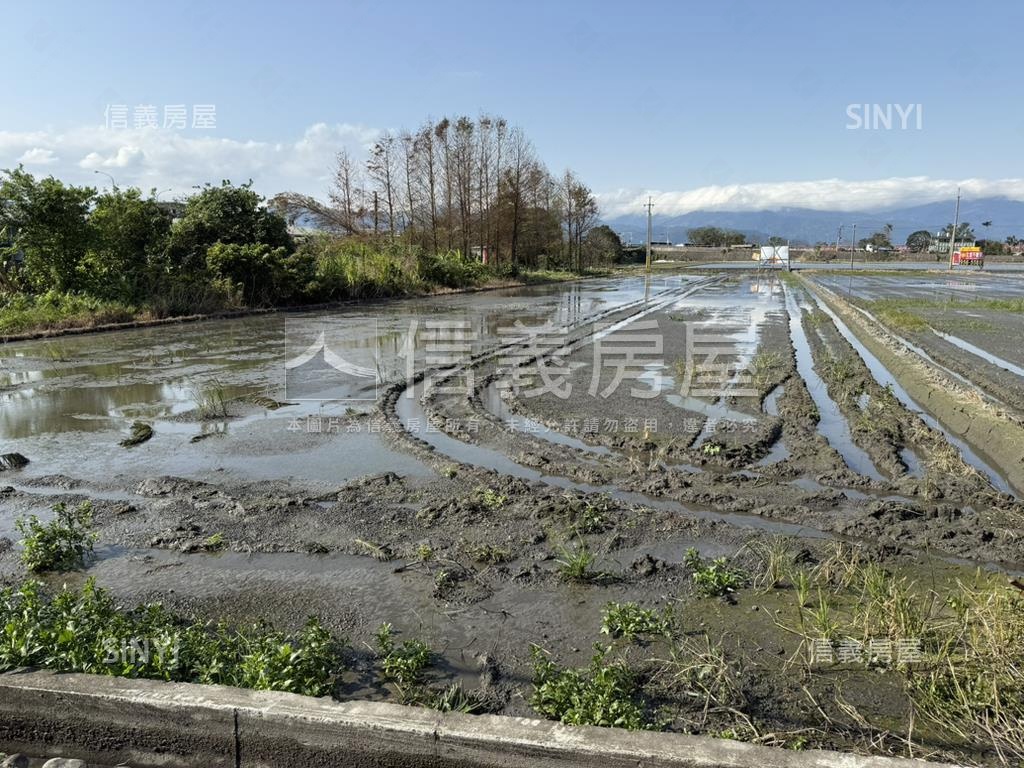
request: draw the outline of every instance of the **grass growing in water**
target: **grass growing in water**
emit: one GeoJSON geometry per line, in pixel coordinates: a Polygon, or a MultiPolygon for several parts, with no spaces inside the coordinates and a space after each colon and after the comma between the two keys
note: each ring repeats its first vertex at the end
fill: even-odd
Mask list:
{"type": "Polygon", "coordinates": [[[202,386],[194,385],[191,389],[192,396],[195,403],[198,416],[200,420],[211,420],[228,418],[228,405],[230,398],[225,387],[214,381],[202,386]]]}

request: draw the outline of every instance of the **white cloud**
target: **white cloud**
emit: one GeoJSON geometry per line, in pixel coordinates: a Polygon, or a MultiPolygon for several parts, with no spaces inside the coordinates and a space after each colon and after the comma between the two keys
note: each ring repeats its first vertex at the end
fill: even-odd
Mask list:
{"type": "Polygon", "coordinates": [[[965,197],[986,197],[1001,196],[1024,201],[1024,179],[987,180],[983,179],[948,180],[925,177],[906,177],[863,181],[850,181],[838,179],[711,186],[684,191],[649,191],[621,190],[597,195],[603,214],[608,217],[643,213],[649,195],[653,198],[656,213],[663,215],[679,215],[698,210],[746,211],[767,210],[792,207],[826,210],[872,211],[890,207],[915,205],[950,199],[956,195],[957,186],[961,188],[965,197]]]}
{"type": "Polygon", "coordinates": [[[170,196],[188,194],[194,186],[226,179],[239,183],[252,179],[260,192],[268,196],[286,189],[321,196],[326,193],[336,153],[344,148],[361,157],[381,133],[378,129],[360,125],[319,123],[311,126],[297,140],[281,142],[240,140],[187,130],[143,129],[113,130],[102,127],[83,127],[63,132],[49,131],[18,132],[0,131],[0,168],[9,168],[20,164],[46,166],[45,172],[72,183],[107,184],[106,178],[97,180],[96,170],[111,174],[118,185],[170,190],[170,196]]]}
{"type": "MultiPolygon", "coordinates": [[[[73,183],[105,186],[109,181],[94,172],[110,173],[119,185],[166,190],[165,198],[189,193],[194,186],[229,179],[238,183],[253,180],[257,190],[268,196],[286,189],[322,197],[328,192],[335,154],[343,148],[362,158],[382,131],[365,125],[316,123],[294,140],[274,142],[236,139],[196,130],[144,129],[112,130],[98,125],[64,131],[47,130],[26,132],[0,131],[0,169],[23,164],[30,169],[47,173],[73,183]]],[[[934,179],[922,176],[859,181],[833,179],[711,186],[681,191],[648,191],[624,189],[597,194],[604,217],[642,213],[649,194],[653,197],[658,215],[677,215],[697,210],[765,210],[794,207],[828,210],[876,210],[888,207],[919,204],[953,198],[959,185],[967,197],[1003,196],[1024,201],[1024,179],[934,179]]]]}
{"type": "Polygon", "coordinates": [[[57,162],[59,158],[55,154],[53,150],[40,147],[35,147],[26,150],[18,159],[16,163],[27,165],[47,165],[57,162]]]}

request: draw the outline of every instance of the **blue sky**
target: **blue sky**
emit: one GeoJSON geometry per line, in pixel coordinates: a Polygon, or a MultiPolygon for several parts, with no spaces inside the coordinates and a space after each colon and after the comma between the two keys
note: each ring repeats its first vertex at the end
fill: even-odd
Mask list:
{"type": "Polygon", "coordinates": [[[514,2],[322,2],[28,3],[6,3],[4,105],[0,127],[0,168],[22,161],[34,172],[96,182],[99,168],[128,183],[184,190],[199,182],[252,177],[265,194],[291,188],[322,195],[332,152],[344,144],[358,150],[381,130],[414,127],[429,115],[494,112],[523,127],[553,171],[571,167],[599,194],[606,209],[629,208],[647,191],[657,191],[663,207],[755,207],[789,204],[861,207],[945,197],[958,182],[975,194],[1005,194],[1024,199],[1020,150],[1024,140],[1024,108],[1020,88],[1024,4],[1017,2],[778,2],[514,2]],[[104,109],[109,105],[214,104],[216,128],[112,131],[104,126],[104,109]],[[914,112],[907,130],[850,130],[849,104],[921,105],[921,129],[914,112]]]}

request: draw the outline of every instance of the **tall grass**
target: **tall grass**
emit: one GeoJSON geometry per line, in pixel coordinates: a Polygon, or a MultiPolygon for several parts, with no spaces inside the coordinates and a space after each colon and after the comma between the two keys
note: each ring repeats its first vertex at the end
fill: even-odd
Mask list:
{"type": "Polygon", "coordinates": [[[136,313],[136,308],[116,301],[108,301],[85,295],[52,291],[36,296],[20,293],[0,295],[0,334],[14,334],[32,330],[61,330],[70,328],[87,327],[130,321],[136,313]]]}

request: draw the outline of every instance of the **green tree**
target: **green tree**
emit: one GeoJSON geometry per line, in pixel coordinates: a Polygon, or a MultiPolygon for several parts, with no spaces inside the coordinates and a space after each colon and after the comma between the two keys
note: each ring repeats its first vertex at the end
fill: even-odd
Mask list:
{"type": "MultiPolygon", "coordinates": [[[[975,234],[967,221],[958,225],[955,240],[957,243],[966,242],[973,242],[975,238],[975,234]]],[[[948,243],[953,229],[953,223],[948,223],[941,232],[940,238],[948,243]]]]}
{"type": "Polygon", "coordinates": [[[910,234],[906,241],[906,245],[911,252],[919,253],[927,251],[932,241],[932,233],[926,230],[919,230],[910,234]]]}
{"type": "Polygon", "coordinates": [[[168,269],[172,271],[182,270],[187,273],[199,270],[205,265],[207,251],[216,243],[239,245],[267,245],[272,249],[283,248],[290,254],[295,248],[288,231],[285,219],[265,206],[263,198],[251,189],[251,183],[238,187],[225,180],[220,186],[209,185],[188,199],[184,215],[172,226],[167,251],[168,269]]]}
{"type": "Polygon", "coordinates": [[[768,245],[777,247],[782,246],[787,244],[787,240],[779,236],[771,236],[768,240],[768,245]]]}
{"type": "Polygon", "coordinates": [[[985,240],[980,243],[982,247],[983,254],[987,256],[1002,255],[1006,253],[1006,246],[1001,242],[997,240],[985,240]]]}
{"type": "Polygon", "coordinates": [[[889,237],[888,233],[883,231],[873,233],[870,237],[859,240],[859,247],[863,248],[869,244],[879,249],[890,249],[893,247],[889,237]]]}
{"type": "Polygon", "coordinates": [[[705,226],[688,230],[688,241],[695,246],[708,247],[725,247],[731,245],[739,245],[745,242],[745,237],[741,233],[712,226],[705,226]]]}
{"type": "Polygon", "coordinates": [[[98,196],[89,221],[93,231],[91,246],[82,263],[83,281],[90,293],[100,297],[130,301],[143,298],[148,285],[150,267],[162,254],[166,247],[172,219],[157,203],[153,194],[144,198],[140,190],[139,189],[115,190],[98,196]]]}
{"type": "Polygon", "coordinates": [[[618,260],[623,250],[622,242],[617,233],[606,225],[600,225],[590,230],[585,237],[583,246],[587,262],[593,264],[603,264],[612,263],[618,260]]]}
{"type": "Polygon", "coordinates": [[[79,265],[90,244],[91,231],[88,219],[89,209],[95,195],[94,188],[68,186],[51,176],[38,181],[20,167],[14,170],[3,170],[0,185],[0,228],[13,232],[13,249],[23,251],[26,276],[31,286],[40,291],[50,290],[65,291],[79,288],[79,265]]]}
{"type": "Polygon", "coordinates": [[[265,244],[235,244],[217,243],[207,250],[206,266],[213,278],[226,280],[242,294],[244,302],[250,306],[288,301],[305,290],[314,278],[315,268],[313,256],[302,251],[290,256],[284,247],[273,248],[265,244]]]}

